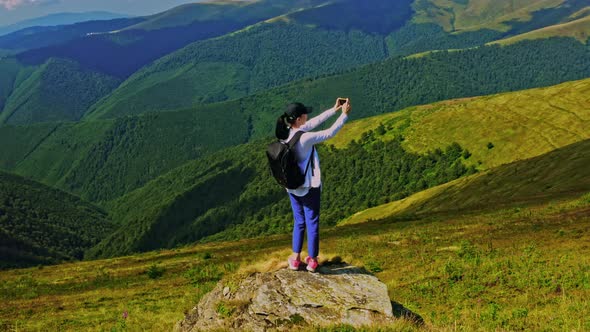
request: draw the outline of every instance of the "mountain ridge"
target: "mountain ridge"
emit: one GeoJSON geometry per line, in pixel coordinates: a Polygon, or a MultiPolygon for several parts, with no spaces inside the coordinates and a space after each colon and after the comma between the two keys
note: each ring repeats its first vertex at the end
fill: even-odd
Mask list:
{"type": "MultiPolygon", "coordinates": [[[[147,17],[123,20],[115,25],[101,21],[87,23],[106,25],[98,28],[66,26],[64,31],[40,31],[29,36],[16,35],[3,42],[27,51],[15,55],[24,66],[40,66],[52,57],[71,59],[87,69],[126,80],[122,86],[85,111],[92,112],[98,108],[105,110],[111,109],[122,116],[127,109],[167,110],[233,99],[306,77],[312,78],[349,70],[353,67],[381,60],[389,56],[403,56],[428,50],[471,47],[565,21],[572,17],[582,17],[587,4],[580,0],[556,1],[536,1],[534,6],[525,7],[516,21],[509,21],[510,29],[506,33],[489,27],[462,33],[446,33],[438,19],[438,10],[446,10],[439,0],[413,2],[409,0],[401,2],[376,1],[373,6],[367,7],[364,1],[352,0],[325,3],[313,0],[281,1],[269,6],[265,1],[215,4],[189,4],[147,17]],[[341,52],[326,50],[309,57],[266,47],[266,53],[248,49],[248,44],[265,44],[273,35],[275,40],[285,40],[284,50],[295,46],[310,48],[307,44],[331,45],[329,41],[335,39],[337,44],[346,43],[359,46],[347,59],[341,52]],[[236,37],[232,41],[216,42],[223,35],[231,39],[232,33],[241,29],[254,30],[265,20],[267,25],[277,24],[277,32],[261,31],[265,34],[241,44],[236,37]],[[162,57],[174,58],[185,67],[173,66],[161,73],[162,57]],[[216,45],[226,52],[225,56],[212,59],[203,51],[216,45]],[[137,80],[144,64],[162,74],[137,80]],[[201,55],[194,61],[184,64],[180,55],[201,55]],[[300,36],[290,36],[288,27],[301,26],[300,36]],[[34,49],[36,43],[50,43],[55,40],[65,42],[34,49]],[[205,85],[199,77],[216,77],[214,84],[205,85]],[[194,43],[198,51],[180,52],[194,43]],[[330,12],[346,13],[334,19],[330,12]],[[372,20],[358,19],[359,16],[370,16],[372,20]],[[417,19],[426,15],[434,20],[417,19]],[[114,31],[117,33],[93,33],[97,32],[114,31]],[[81,52],[81,48],[93,51],[81,52]],[[236,59],[236,54],[244,55],[236,59]]],[[[495,17],[507,9],[506,1],[494,2],[479,0],[467,6],[458,2],[452,5],[458,13],[473,11],[477,17],[495,17]]],[[[76,105],[76,96],[72,96],[69,105],[76,105]]],[[[72,108],[65,113],[80,113],[72,108]]],[[[27,103],[26,108],[39,106],[27,103]]],[[[247,32],[239,38],[249,37],[247,32]]],[[[58,114],[46,118],[56,119],[58,114]]]]}
{"type": "Polygon", "coordinates": [[[94,20],[107,20],[121,18],[127,18],[131,17],[130,15],[114,13],[105,11],[91,11],[89,12],[67,12],[51,14],[35,18],[25,20],[5,26],[0,26],[0,36],[4,35],[27,28],[37,26],[53,26],[71,24],[94,20]]]}

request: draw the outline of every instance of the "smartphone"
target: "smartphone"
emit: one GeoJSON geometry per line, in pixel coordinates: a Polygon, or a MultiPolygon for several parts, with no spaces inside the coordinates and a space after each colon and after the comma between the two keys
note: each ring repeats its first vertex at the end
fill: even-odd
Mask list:
{"type": "Polygon", "coordinates": [[[339,99],[339,100],[338,104],[341,105],[345,104],[347,101],[347,99],[339,99]]]}

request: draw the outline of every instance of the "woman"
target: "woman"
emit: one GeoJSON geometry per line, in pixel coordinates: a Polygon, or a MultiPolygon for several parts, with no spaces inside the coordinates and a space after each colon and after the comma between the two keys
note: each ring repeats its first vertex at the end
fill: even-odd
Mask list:
{"type": "Polygon", "coordinates": [[[278,139],[287,142],[299,131],[304,131],[295,147],[298,165],[302,172],[306,174],[304,184],[296,189],[287,189],[289,195],[294,216],[294,222],[292,246],[292,255],[288,258],[289,268],[293,270],[298,270],[301,262],[301,252],[305,230],[307,229],[308,256],[305,260],[307,271],[314,272],[318,266],[317,258],[319,253],[319,223],[320,207],[321,175],[319,158],[314,146],[332,137],[338,132],[345,122],[351,109],[350,100],[343,98],[338,98],[334,107],[325,111],[321,114],[308,121],[308,115],[313,110],[300,103],[293,103],[288,106],[286,112],[277,119],[276,133],[278,139]],[[309,132],[337,113],[341,107],[343,112],[329,129],[315,132],[309,132]]]}

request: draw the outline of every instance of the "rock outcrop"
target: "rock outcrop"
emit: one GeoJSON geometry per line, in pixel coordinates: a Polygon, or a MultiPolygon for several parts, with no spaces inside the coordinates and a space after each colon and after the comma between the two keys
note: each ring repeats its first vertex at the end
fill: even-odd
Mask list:
{"type": "Polygon", "coordinates": [[[287,331],[298,327],[348,324],[356,327],[387,324],[394,320],[392,303],[389,299],[386,286],[375,277],[362,269],[345,265],[331,265],[320,267],[317,274],[304,271],[291,271],[287,269],[272,272],[251,274],[238,282],[233,282],[229,285],[221,283],[212,291],[201,299],[197,307],[193,308],[176,326],[175,331],[239,330],[262,331],[270,330],[287,331]]]}

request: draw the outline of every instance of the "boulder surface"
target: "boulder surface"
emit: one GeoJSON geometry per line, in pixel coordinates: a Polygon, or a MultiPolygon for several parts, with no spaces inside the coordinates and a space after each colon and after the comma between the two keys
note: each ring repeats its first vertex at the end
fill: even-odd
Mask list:
{"type": "Polygon", "coordinates": [[[254,273],[236,282],[220,282],[213,291],[204,296],[196,307],[186,314],[185,319],[177,323],[175,331],[239,330],[262,331],[270,330],[287,331],[302,327],[347,324],[355,327],[381,325],[392,322],[394,318],[392,304],[388,296],[387,287],[374,276],[357,267],[342,264],[322,266],[318,269],[318,273],[310,273],[306,271],[293,271],[286,269],[263,273],[254,273]]]}

